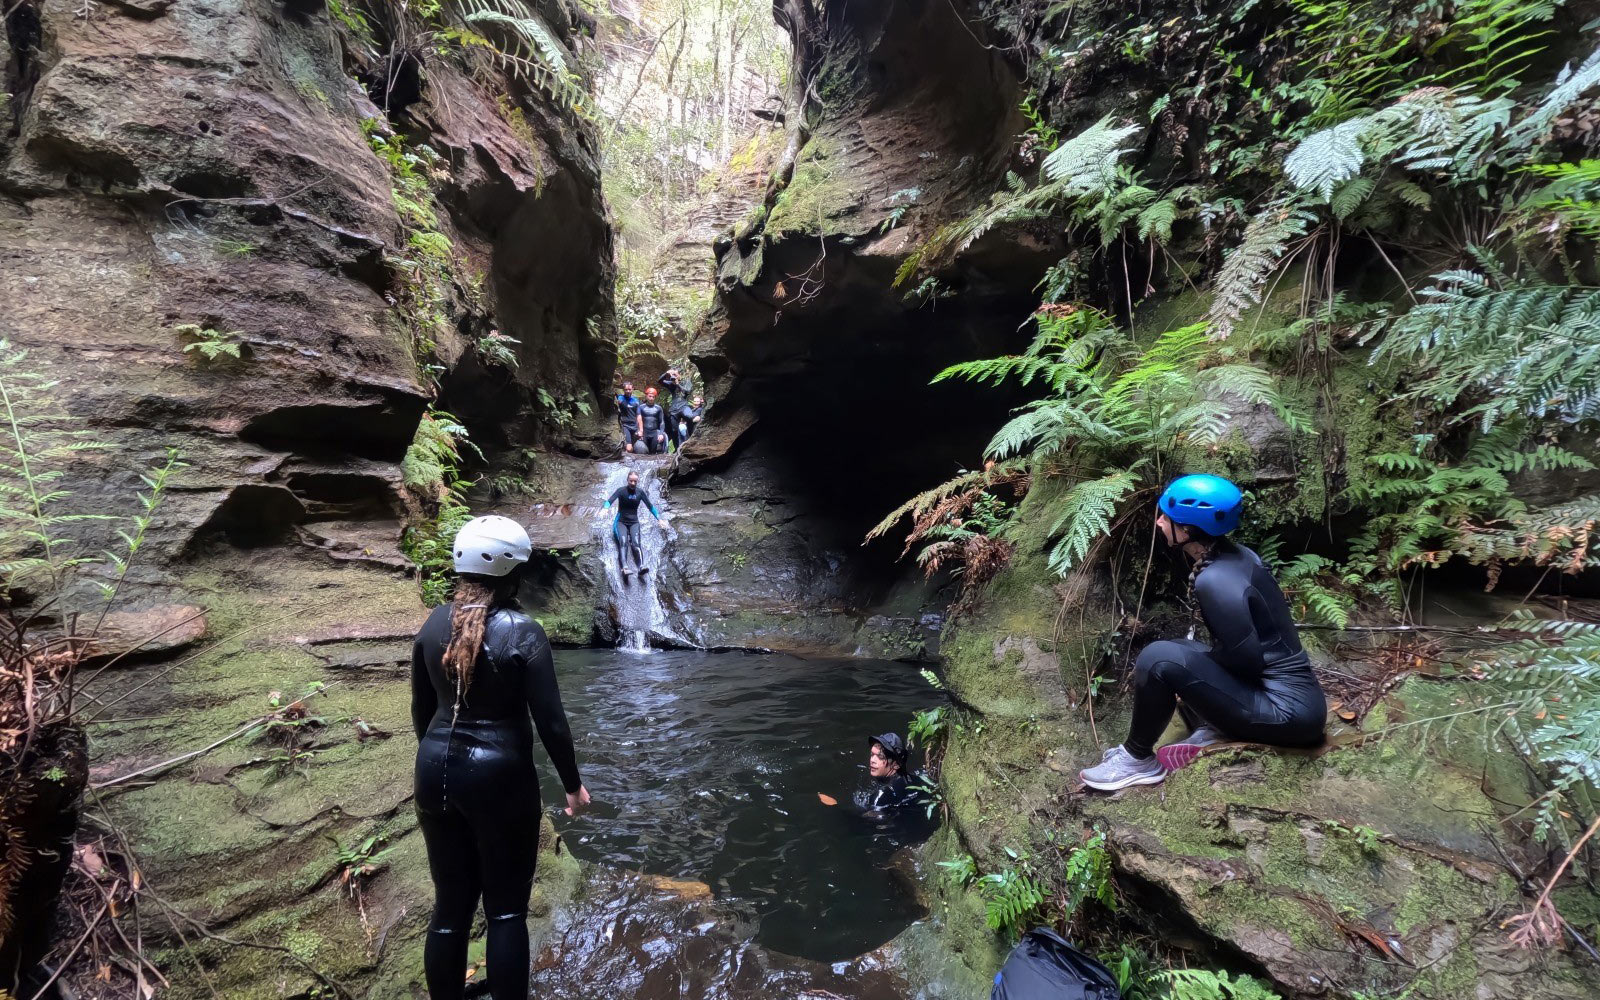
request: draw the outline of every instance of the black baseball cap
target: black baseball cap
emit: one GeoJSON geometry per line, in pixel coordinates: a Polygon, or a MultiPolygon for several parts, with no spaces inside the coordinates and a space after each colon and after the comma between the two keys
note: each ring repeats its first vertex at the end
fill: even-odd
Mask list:
{"type": "Polygon", "coordinates": [[[906,763],[908,758],[908,752],[904,742],[898,734],[890,732],[869,737],[869,745],[880,745],[887,756],[903,767],[906,763]]]}

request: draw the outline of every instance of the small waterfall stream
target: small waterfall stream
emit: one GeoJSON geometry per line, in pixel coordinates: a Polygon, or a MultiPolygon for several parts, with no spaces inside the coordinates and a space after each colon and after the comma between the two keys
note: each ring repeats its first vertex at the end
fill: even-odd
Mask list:
{"type": "MultiPolygon", "coordinates": [[[[618,649],[648,654],[652,648],[652,639],[676,645],[693,643],[675,634],[660,596],[660,576],[668,564],[667,552],[676,535],[669,520],[657,522],[642,505],[639,513],[644,564],[650,571],[624,579],[620,570],[618,543],[613,532],[614,508],[597,521],[594,532],[618,625],[618,649]]],[[[598,465],[604,476],[595,498],[597,508],[619,488],[625,486],[630,472],[638,473],[640,486],[660,514],[669,516],[662,497],[661,463],[647,459],[626,459],[619,462],[603,462],[598,465]]],[[[627,565],[633,569],[632,558],[627,556],[627,565]]]]}

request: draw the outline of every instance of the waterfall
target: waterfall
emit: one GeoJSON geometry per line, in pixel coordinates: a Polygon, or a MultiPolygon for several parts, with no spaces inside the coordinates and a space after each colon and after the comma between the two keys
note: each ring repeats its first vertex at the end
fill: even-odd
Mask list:
{"type": "MultiPolygon", "coordinates": [[[[620,571],[618,543],[613,533],[614,508],[596,522],[594,534],[618,625],[618,648],[633,652],[650,653],[652,637],[676,643],[688,643],[674,632],[660,597],[660,576],[668,569],[667,553],[675,534],[670,524],[657,522],[642,505],[639,513],[644,564],[651,571],[644,574],[635,573],[625,581],[620,571]]],[[[647,459],[630,459],[619,462],[599,462],[604,477],[596,497],[596,506],[603,503],[619,488],[625,486],[630,472],[638,473],[640,486],[660,514],[668,513],[662,499],[662,484],[658,474],[661,463],[647,459]]],[[[632,569],[632,558],[628,555],[627,564],[632,569]]]]}

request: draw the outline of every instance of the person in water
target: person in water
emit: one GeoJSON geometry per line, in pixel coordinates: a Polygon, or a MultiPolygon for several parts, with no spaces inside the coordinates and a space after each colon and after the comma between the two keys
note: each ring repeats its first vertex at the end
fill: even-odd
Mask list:
{"type": "Polygon", "coordinates": [[[637,422],[638,434],[651,454],[666,453],[668,440],[665,427],[668,420],[663,409],[656,401],[658,392],[653,385],[646,389],[645,402],[639,405],[637,412],[637,422]]]}
{"type": "Polygon", "coordinates": [[[668,435],[674,447],[681,447],[681,436],[679,428],[682,412],[689,408],[692,386],[688,377],[683,375],[675,368],[671,368],[659,378],[659,382],[669,393],[666,409],[670,418],[667,423],[668,435]]]}
{"type": "Polygon", "coordinates": [[[1302,647],[1287,603],[1273,576],[1255,552],[1224,537],[1240,522],[1244,496],[1232,482],[1212,475],[1187,475],[1172,482],[1159,498],[1156,529],[1169,547],[1178,548],[1192,566],[1188,586],[1214,642],[1210,648],[1192,639],[1154,641],[1142,651],[1135,663],[1133,715],[1127,740],[1105,751],[1102,762],[1079,773],[1087,787],[1105,791],[1161,782],[1167,772],[1187,765],[1207,746],[1230,739],[1284,746],[1314,746],[1323,740],[1326,710],[1324,694],[1302,647]],[[1154,745],[1169,724],[1180,697],[1191,734],[1179,743],[1156,749],[1154,745]]]}
{"type": "Polygon", "coordinates": [[[615,399],[618,419],[625,451],[632,453],[635,449],[635,444],[638,439],[638,409],[641,404],[638,398],[634,395],[632,381],[624,381],[623,390],[615,399]]]}
{"type": "Polygon", "coordinates": [[[530,539],[519,523],[499,515],[473,518],[455,535],[454,568],[459,575],[452,603],[435,608],[416,637],[412,654],[412,721],[418,741],[413,796],[435,890],[435,903],[424,950],[424,971],[431,1000],[459,1000],[464,994],[469,939],[480,895],[487,920],[486,968],[493,1000],[527,1000],[530,946],[526,918],[535,872],[542,806],[532,752],[535,728],[566,790],[566,814],[578,815],[591,801],[580,778],[572,737],[559,694],[549,641],[539,623],[517,610],[513,599],[531,551],[530,539]]]}
{"type": "Polygon", "coordinates": [[[909,769],[909,751],[899,735],[891,732],[869,737],[868,772],[874,783],[866,808],[869,814],[885,815],[889,810],[923,804],[922,777],[909,769]]]}
{"type": "Polygon", "coordinates": [[[604,509],[609,510],[615,503],[617,510],[613,523],[613,535],[616,540],[619,569],[625,581],[631,573],[626,564],[624,552],[631,549],[635,565],[641,575],[650,569],[643,564],[641,532],[638,510],[642,503],[659,522],[661,518],[646,492],[638,486],[638,473],[629,471],[626,485],[617,489],[605,502],[604,509]]]}

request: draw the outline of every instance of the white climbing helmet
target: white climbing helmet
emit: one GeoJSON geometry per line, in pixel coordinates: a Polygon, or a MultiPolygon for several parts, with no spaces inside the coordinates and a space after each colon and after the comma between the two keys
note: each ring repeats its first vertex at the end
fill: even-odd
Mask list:
{"type": "Polygon", "coordinates": [[[528,560],[531,554],[531,544],[528,534],[520,524],[510,518],[498,515],[487,515],[474,518],[466,523],[456,534],[453,545],[455,571],[459,573],[498,577],[507,575],[515,568],[528,560]]]}

